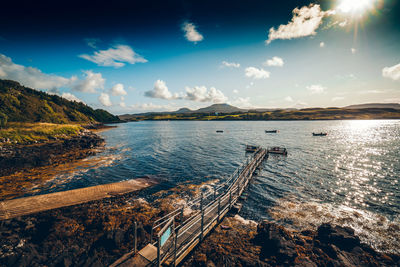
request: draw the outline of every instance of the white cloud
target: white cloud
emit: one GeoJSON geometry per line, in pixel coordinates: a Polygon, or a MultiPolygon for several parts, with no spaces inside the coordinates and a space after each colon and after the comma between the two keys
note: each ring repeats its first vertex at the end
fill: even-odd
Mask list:
{"type": "Polygon", "coordinates": [[[267,61],[263,63],[263,64],[267,66],[271,66],[282,67],[284,64],[284,62],[282,58],[274,56],[272,59],[265,60],[267,61]]]}
{"type": "Polygon", "coordinates": [[[124,88],[123,84],[119,83],[117,84],[115,84],[111,89],[111,94],[115,96],[127,95],[127,93],[124,89],[124,88]]]}
{"type": "Polygon", "coordinates": [[[338,96],[336,97],[334,97],[331,99],[333,103],[334,102],[339,101],[344,99],[344,97],[338,96]]]}
{"type": "Polygon", "coordinates": [[[354,54],[357,52],[357,49],[353,48],[351,48],[351,53],[354,54]]]}
{"type": "Polygon", "coordinates": [[[120,107],[125,108],[126,106],[127,105],[123,102],[121,102],[119,103],[120,107]]]}
{"type": "Polygon", "coordinates": [[[74,95],[70,93],[66,92],[68,93],[63,92],[65,93],[62,93],[61,97],[62,97],[68,100],[73,101],[85,103],[83,101],[78,98],[74,95]]]}
{"type": "Polygon", "coordinates": [[[234,88],[233,93],[238,94],[239,92],[236,88],[235,90],[234,88]]]}
{"type": "Polygon", "coordinates": [[[269,31],[268,40],[266,40],[266,45],[277,39],[287,39],[298,38],[307,36],[316,35],[316,31],[321,24],[324,17],[333,14],[333,11],[327,11],[325,12],[320,9],[320,5],[315,4],[311,4],[308,6],[304,6],[300,8],[296,8],[292,11],[293,15],[292,20],[286,25],[280,25],[276,31],[273,26],[269,31]]]}
{"type": "Polygon", "coordinates": [[[240,67],[240,63],[238,63],[232,62],[222,61],[222,66],[225,67],[229,67],[238,68],[240,67]]]}
{"type": "Polygon", "coordinates": [[[201,102],[206,102],[221,103],[226,102],[227,98],[225,96],[221,91],[216,89],[217,88],[212,87],[208,89],[204,86],[196,86],[192,88],[188,87],[185,87],[186,93],[176,93],[172,94],[169,90],[165,82],[161,80],[157,80],[154,85],[153,90],[145,92],[145,96],[153,98],[157,98],[167,100],[172,100],[181,99],[194,101],[201,102]]]}
{"type": "Polygon", "coordinates": [[[111,103],[109,95],[106,93],[101,93],[99,97],[98,98],[98,99],[102,105],[106,106],[107,107],[112,106],[112,103],[111,103]]]}
{"type": "Polygon", "coordinates": [[[320,94],[324,92],[326,88],[321,85],[317,84],[315,85],[311,85],[306,87],[308,91],[312,94],[320,94]]]}
{"type": "Polygon", "coordinates": [[[382,76],[386,78],[389,78],[393,80],[399,80],[400,78],[400,62],[399,64],[389,67],[384,67],[382,70],[382,76]]]}
{"type": "Polygon", "coordinates": [[[65,86],[69,86],[78,79],[74,76],[70,78],[66,78],[61,76],[43,73],[42,71],[36,68],[32,67],[26,67],[22,65],[16,64],[12,61],[12,59],[0,53],[0,79],[8,79],[17,81],[26,86],[31,87],[37,89],[45,90],[49,90],[65,86]]]}
{"type": "Polygon", "coordinates": [[[83,54],[78,56],[95,63],[100,66],[112,66],[117,68],[125,66],[126,63],[132,64],[139,63],[144,63],[148,61],[133,51],[131,47],[127,45],[123,45],[119,44],[106,50],[101,50],[97,51],[92,55],[83,54]]]}
{"type": "Polygon", "coordinates": [[[145,111],[154,110],[172,110],[177,108],[170,106],[172,105],[158,105],[151,103],[139,103],[137,104],[131,105],[130,108],[136,110],[141,110],[145,111]]]}
{"type": "Polygon", "coordinates": [[[164,80],[158,80],[154,83],[154,87],[152,90],[148,91],[146,91],[144,95],[148,97],[155,98],[163,99],[167,100],[178,99],[180,98],[178,94],[172,94],[169,90],[164,80]]]}
{"type": "Polygon", "coordinates": [[[239,97],[235,99],[232,103],[232,105],[240,108],[252,108],[253,106],[250,102],[250,98],[248,97],[245,98],[239,97]]]}
{"type": "Polygon", "coordinates": [[[270,77],[270,72],[263,70],[265,69],[260,69],[253,67],[249,67],[245,69],[245,75],[250,78],[259,79],[266,79],[270,77]]]}
{"type": "Polygon", "coordinates": [[[198,42],[202,41],[204,39],[203,35],[199,33],[196,29],[196,26],[192,23],[188,22],[184,22],[182,26],[182,30],[185,32],[185,36],[188,41],[195,42],[195,43],[198,42]]]}
{"type": "Polygon", "coordinates": [[[83,72],[87,75],[86,76],[84,80],[80,80],[75,83],[73,87],[73,91],[74,90],[87,93],[95,93],[97,88],[98,89],[104,89],[105,79],[103,78],[101,73],[95,73],[89,70],[90,71],[85,71],[83,72]]]}
{"type": "Polygon", "coordinates": [[[192,88],[186,86],[186,94],[183,99],[185,99],[193,101],[202,102],[225,103],[227,101],[227,97],[219,90],[215,89],[217,88],[212,87],[208,90],[205,86],[196,86],[192,88]]]}
{"type": "Polygon", "coordinates": [[[290,102],[294,102],[293,98],[290,96],[288,96],[284,98],[285,101],[290,102]]]}
{"type": "Polygon", "coordinates": [[[320,45],[319,45],[321,48],[325,47],[325,43],[324,42],[320,42],[320,45]]]}

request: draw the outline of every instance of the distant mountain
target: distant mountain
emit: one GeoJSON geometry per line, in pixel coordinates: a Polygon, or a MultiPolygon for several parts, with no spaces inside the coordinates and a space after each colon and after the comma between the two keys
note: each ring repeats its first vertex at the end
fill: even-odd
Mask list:
{"type": "Polygon", "coordinates": [[[228,104],[213,104],[213,105],[193,111],[193,113],[216,113],[214,112],[221,113],[229,113],[242,112],[246,112],[247,110],[242,109],[232,106],[228,104]]]}
{"type": "Polygon", "coordinates": [[[357,109],[374,108],[387,108],[396,109],[400,109],[400,104],[396,103],[368,103],[366,104],[362,104],[352,105],[344,107],[344,108],[351,109],[357,109]]]}
{"type": "Polygon", "coordinates": [[[179,113],[177,114],[184,113],[192,113],[193,111],[187,108],[180,108],[180,109],[172,113],[179,113]]]}
{"type": "Polygon", "coordinates": [[[0,80],[0,113],[6,114],[8,121],[15,122],[38,122],[61,123],[65,123],[76,122],[80,123],[95,122],[120,122],[119,118],[102,109],[94,109],[81,102],[71,101],[56,95],[51,95],[44,92],[22,86],[17,82],[9,80],[0,80]]]}

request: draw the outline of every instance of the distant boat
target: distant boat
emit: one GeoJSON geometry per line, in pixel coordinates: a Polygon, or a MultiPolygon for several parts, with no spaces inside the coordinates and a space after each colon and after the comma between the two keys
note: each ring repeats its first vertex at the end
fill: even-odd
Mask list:
{"type": "Polygon", "coordinates": [[[279,131],[277,130],[265,130],[265,133],[276,133],[279,131]]]}
{"type": "Polygon", "coordinates": [[[287,149],[282,147],[271,147],[267,149],[267,152],[271,154],[276,154],[287,155],[287,149]]]}
{"type": "Polygon", "coordinates": [[[247,145],[246,144],[246,149],[245,147],[246,152],[252,152],[252,153],[257,151],[259,148],[259,146],[247,145]]]}
{"type": "Polygon", "coordinates": [[[218,130],[215,132],[219,133],[223,133],[225,131],[221,130],[218,130]]]}
{"type": "Polygon", "coordinates": [[[314,133],[313,131],[312,135],[315,136],[325,136],[328,134],[326,133],[321,132],[319,133],[314,133]]]}

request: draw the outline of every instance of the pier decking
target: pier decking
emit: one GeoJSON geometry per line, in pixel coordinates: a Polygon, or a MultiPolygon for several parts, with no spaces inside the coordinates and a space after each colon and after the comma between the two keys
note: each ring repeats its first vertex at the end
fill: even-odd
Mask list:
{"type": "Polygon", "coordinates": [[[236,170],[228,180],[224,183],[215,188],[213,192],[194,200],[190,203],[188,208],[194,211],[191,216],[184,221],[183,214],[184,207],[176,210],[154,222],[153,227],[155,242],[151,242],[136,254],[132,253],[127,254],[110,266],[118,267],[127,266],[159,266],[164,265],[175,266],[181,262],[203,239],[222,219],[235,204],[245,189],[256,170],[268,154],[266,149],[260,148],[240,166],[236,170]]]}
{"type": "Polygon", "coordinates": [[[22,198],[14,199],[0,202],[0,220],[8,219],[16,217],[35,213],[47,210],[64,207],[101,199],[115,195],[128,193],[146,188],[158,183],[155,179],[147,178],[138,178],[130,180],[114,183],[95,186],[72,190],[22,198]]]}

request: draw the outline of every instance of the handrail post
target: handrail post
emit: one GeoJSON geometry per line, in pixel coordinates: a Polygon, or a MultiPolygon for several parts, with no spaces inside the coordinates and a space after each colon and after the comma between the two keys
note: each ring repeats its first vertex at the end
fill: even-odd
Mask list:
{"type": "Polygon", "coordinates": [[[182,225],[183,221],[184,209],[184,204],[181,209],[181,211],[180,218],[181,216],[180,220],[181,218],[180,222],[182,225]]]}
{"type": "Polygon", "coordinates": [[[221,197],[219,197],[218,200],[218,221],[220,221],[220,209],[221,201],[221,197]]]}
{"type": "Polygon", "coordinates": [[[137,223],[135,220],[134,225],[134,254],[138,253],[137,252],[137,223]]]}
{"type": "Polygon", "coordinates": [[[160,267],[161,267],[160,256],[161,245],[160,240],[160,236],[158,236],[157,247],[157,266],[160,267]]]}
{"type": "Polygon", "coordinates": [[[153,234],[154,222],[151,229],[150,239],[150,243],[152,243],[153,238],[153,234]]]}
{"type": "Polygon", "coordinates": [[[201,229],[200,242],[203,238],[203,234],[204,228],[203,230],[204,224],[204,217],[203,202],[203,192],[201,195],[200,205],[201,209],[201,229]]]}
{"type": "Polygon", "coordinates": [[[214,187],[214,201],[216,198],[216,190],[217,192],[216,188],[216,184],[214,187]]]}
{"type": "Polygon", "coordinates": [[[177,243],[179,228],[176,228],[175,231],[175,235],[174,250],[174,265],[172,266],[176,266],[176,262],[177,248],[177,243]]]}
{"type": "Polygon", "coordinates": [[[232,203],[232,192],[230,189],[229,194],[230,194],[229,197],[229,206],[231,209],[232,203]]]}

